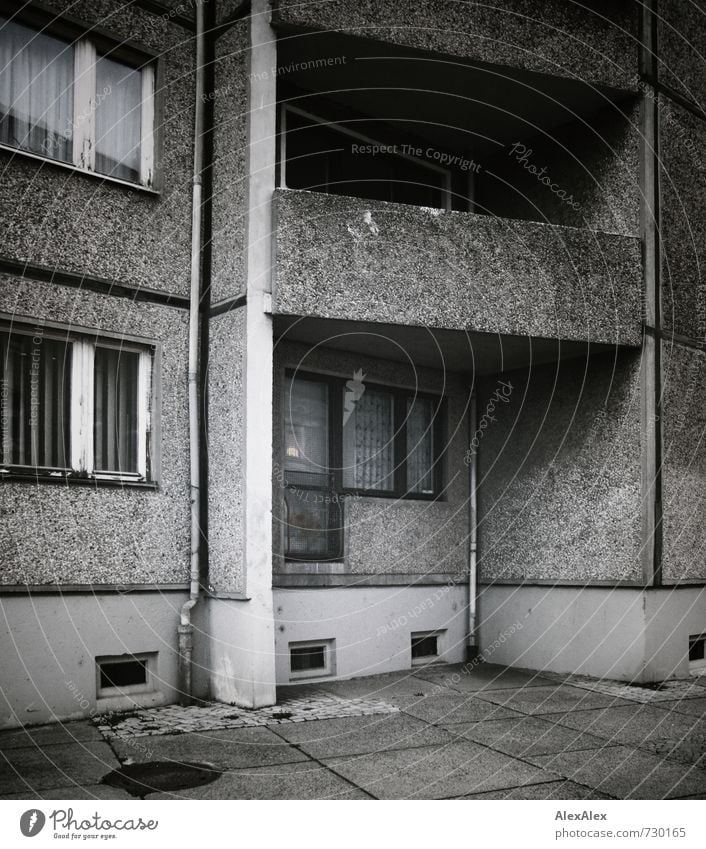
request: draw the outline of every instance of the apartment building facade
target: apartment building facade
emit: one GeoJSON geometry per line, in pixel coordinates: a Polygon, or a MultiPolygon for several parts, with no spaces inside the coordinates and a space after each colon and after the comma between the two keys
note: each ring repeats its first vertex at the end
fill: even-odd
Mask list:
{"type": "Polygon", "coordinates": [[[276,703],[276,686],[373,674],[478,656],[496,663],[648,683],[687,675],[703,666],[706,626],[703,502],[706,298],[702,285],[706,128],[703,61],[706,21],[686,0],[425,2],[99,2],[10,4],[0,23],[0,62],[2,457],[2,727],[207,697],[252,708],[276,703]]]}

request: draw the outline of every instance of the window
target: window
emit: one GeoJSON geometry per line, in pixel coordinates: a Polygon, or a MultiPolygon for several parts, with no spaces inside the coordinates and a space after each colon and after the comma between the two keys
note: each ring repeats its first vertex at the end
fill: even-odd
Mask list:
{"type": "Polygon", "coordinates": [[[431,662],[438,659],[441,652],[439,644],[444,632],[417,632],[411,634],[411,653],[412,665],[423,664],[431,662]]]}
{"type": "Polygon", "coordinates": [[[127,182],[149,186],[153,183],[154,66],[142,59],[127,60],[115,55],[115,48],[83,37],[72,40],[0,17],[0,144],[127,182]]]}
{"type": "Polygon", "coordinates": [[[421,395],[368,383],[359,371],[348,380],[299,374],[287,378],[284,399],[284,449],[285,555],[288,559],[335,560],[342,558],[343,501],[350,494],[415,499],[433,499],[441,494],[441,459],[443,399],[437,396],[421,395]]]}
{"type": "Polygon", "coordinates": [[[328,121],[291,105],[283,104],[281,111],[280,182],[283,187],[437,208],[451,208],[451,178],[448,170],[422,158],[403,152],[418,150],[414,144],[383,144],[379,141],[341,124],[328,121]]]}
{"type": "Polygon", "coordinates": [[[154,675],[157,653],[148,653],[137,655],[126,655],[96,658],[97,678],[97,697],[101,698],[149,692],[155,691],[154,675]]]}
{"type": "Polygon", "coordinates": [[[26,474],[142,481],[149,479],[151,426],[150,421],[151,378],[153,353],[147,346],[53,330],[13,326],[0,329],[1,384],[0,399],[0,456],[3,474],[26,474]]]}
{"type": "Polygon", "coordinates": [[[688,642],[688,650],[689,670],[698,674],[706,673],[706,634],[701,634],[697,635],[690,635],[688,642]]]}
{"type": "Polygon", "coordinates": [[[335,640],[329,638],[328,640],[297,642],[289,642],[290,664],[290,680],[326,676],[334,674],[335,640]]]}

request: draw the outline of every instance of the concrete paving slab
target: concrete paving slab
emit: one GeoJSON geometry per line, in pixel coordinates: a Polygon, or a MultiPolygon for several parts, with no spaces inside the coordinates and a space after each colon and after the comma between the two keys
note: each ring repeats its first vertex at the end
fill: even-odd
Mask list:
{"type": "Polygon", "coordinates": [[[523,716],[518,718],[495,720],[476,723],[464,723],[450,724],[446,727],[452,734],[486,745],[510,755],[521,758],[531,755],[551,754],[566,751],[599,748],[607,744],[604,739],[579,730],[563,727],[533,716],[523,716]]]}
{"type": "Polygon", "coordinates": [[[691,763],[701,763],[706,756],[706,727],[699,717],[664,709],[669,703],[661,703],[657,705],[635,705],[585,711],[573,711],[555,718],[561,725],[585,731],[602,738],[611,744],[627,744],[647,749],[657,754],[676,757],[691,763]]]}
{"type": "Polygon", "coordinates": [[[98,784],[85,787],[74,785],[46,790],[39,790],[33,793],[24,793],[4,795],[0,795],[0,799],[13,800],[25,799],[60,800],[72,801],[97,799],[102,800],[110,800],[135,799],[124,791],[110,786],[98,784]]]}
{"type": "Polygon", "coordinates": [[[562,774],[566,778],[621,799],[663,799],[699,793],[706,791],[706,771],[696,768],[671,762],[647,752],[623,746],[608,746],[588,752],[570,752],[528,758],[535,764],[562,774]]]}
{"type": "Polygon", "coordinates": [[[399,697],[417,696],[438,692],[439,686],[407,672],[343,681],[338,681],[318,685],[322,691],[351,698],[361,698],[366,697],[382,699],[387,702],[397,705],[399,697]]]}
{"type": "Polygon", "coordinates": [[[505,755],[469,742],[422,748],[397,750],[359,756],[323,760],[326,765],[379,799],[427,799],[448,798],[558,778],[555,773],[541,770],[505,755]]]}
{"type": "Polygon", "coordinates": [[[150,794],[144,798],[151,800],[203,799],[314,800],[331,800],[335,799],[358,800],[370,799],[370,796],[350,783],[319,764],[309,762],[305,764],[291,764],[284,766],[272,766],[254,770],[247,769],[230,771],[211,784],[197,788],[170,793],[150,794]]]}
{"type": "Polygon", "coordinates": [[[30,726],[24,729],[16,729],[0,732],[0,751],[17,748],[37,746],[41,747],[49,745],[73,743],[77,741],[84,742],[103,742],[103,737],[91,721],[78,721],[74,722],[39,726],[30,726]]]}
{"type": "Polygon", "coordinates": [[[284,725],[277,728],[277,733],[289,741],[298,745],[304,752],[318,758],[385,751],[391,749],[406,748],[454,742],[453,736],[442,729],[434,727],[420,720],[402,713],[392,715],[326,720],[317,722],[284,725]]]}
{"type": "Polygon", "coordinates": [[[21,793],[77,785],[91,785],[99,783],[103,775],[120,765],[108,743],[80,743],[50,745],[42,750],[33,747],[13,748],[0,752],[0,794],[21,793]]]}
{"type": "Polygon", "coordinates": [[[706,721],[706,698],[683,699],[673,702],[663,702],[659,703],[659,707],[690,715],[706,721]]]}
{"type": "Polygon", "coordinates": [[[556,686],[558,682],[543,677],[538,673],[525,672],[506,667],[490,664],[477,664],[468,663],[451,665],[442,668],[438,667],[426,667],[416,672],[417,677],[462,692],[476,692],[482,690],[517,689],[524,687],[541,686],[556,686]]]}
{"type": "Polygon", "coordinates": [[[455,692],[449,692],[415,699],[401,700],[400,708],[403,712],[434,724],[444,724],[456,722],[468,722],[519,716],[517,712],[479,699],[472,695],[468,695],[455,692]]]}
{"type": "Polygon", "coordinates": [[[461,797],[463,799],[474,800],[502,800],[506,799],[521,800],[596,800],[612,799],[607,795],[569,781],[555,781],[501,790],[461,797]]]}
{"type": "Polygon", "coordinates": [[[129,758],[131,762],[144,763],[150,761],[199,762],[225,769],[230,769],[305,761],[308,757],[288,744],[266,727],[254,727],[238,729],[146,737],[138,737],[131,740],[115,740],[112,745],[122,762],[129,758]]]}
{"type": "Polygon", "coordinates": [[[560,713],[568,711],[607,707],[615,707],[635,704],[627,700],[563,684],[555,686],[522,687],[516,690],[480,691],[476,694],[478,698],[524,713],[535,715],[540,714],[560,713]]]}

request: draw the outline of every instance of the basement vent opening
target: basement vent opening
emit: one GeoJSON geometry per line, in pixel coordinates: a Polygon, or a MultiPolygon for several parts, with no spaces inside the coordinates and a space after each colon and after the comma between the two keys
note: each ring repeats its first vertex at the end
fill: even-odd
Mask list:
{"type": "Polygon", "coordinates": [[[113,657],[96,658],[97,668],[97,693],[98,697],[121,695],[153,691],[152,675],[153,667],[156,658],[156,654],[129,655],[113,657]]]}
{"type": "Polygon", "coordinates": [[[290,675],[290,680],[295,680],[301,678],[325,676],[333,674],[334,641],[330,640],[289,643],[290,675]]]}
{"type": "Polygon", "coordinates": [[[695,671],[699,672],[706,671],[706,634],[701,634],[697,635],[690,635],[688,642],[688,653],[689,667],[690,671],[695,671]]]}
{"type": "Polygon", "coordinates": [[[441,653],[440,646],[440,642],[442,634],[439,632],[419,632],[411,634],[411,657],[413,665],[431,662],[439,658],[441,653]]]}

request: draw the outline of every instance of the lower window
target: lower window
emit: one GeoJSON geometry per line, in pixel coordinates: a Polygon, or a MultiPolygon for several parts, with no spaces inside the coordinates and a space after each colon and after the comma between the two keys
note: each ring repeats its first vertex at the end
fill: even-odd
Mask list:
{"type": "Polygon", "coordinates": [[[415,632],[411,634],[410,642],[411,644],[411,655],[412,665],[421,665],[438,660],[442,652],[441,644],[443,632],[436,631],[432,632],[415,632]]]}
{"type": "Polygon", "coordinates": [[[360,371],[348,380],[301,374],[287,378],[284,396],[284,516],[285,558],[293,560],[337,560],[343,556],[343,504],[346,497],[353,495],[428,500],[438,498],[442,491],[443,398],[368,383],[360,371]]]}
{"type": "Polygon", "coordinates": [[[290,680],[324,676],[334,675],[335,642],[333,639],[317,641],[289,642],[290,680]]]}
{"type": "Polygon", "coordinates": [[[689,671],[694,672],[699,674],[706,673],[706,634],[689,635],[688,649],[689,671]]]}
{"type": "Polygon", "coordinates": [[[97,698],[103,698],[151,692],[155,691],[154,680],[157,653],[147,653],[145,654],[96,657],[97,681],[97,698]]]}
{"type": "Polygon", "coordinates": [[[153,352],[151,347],[36,327],[32,329],[15,325],[10,328],[0,328],[0,457],[4,473],[67,476],[140,481],[150,479],[151,395],[153,352]]]}

